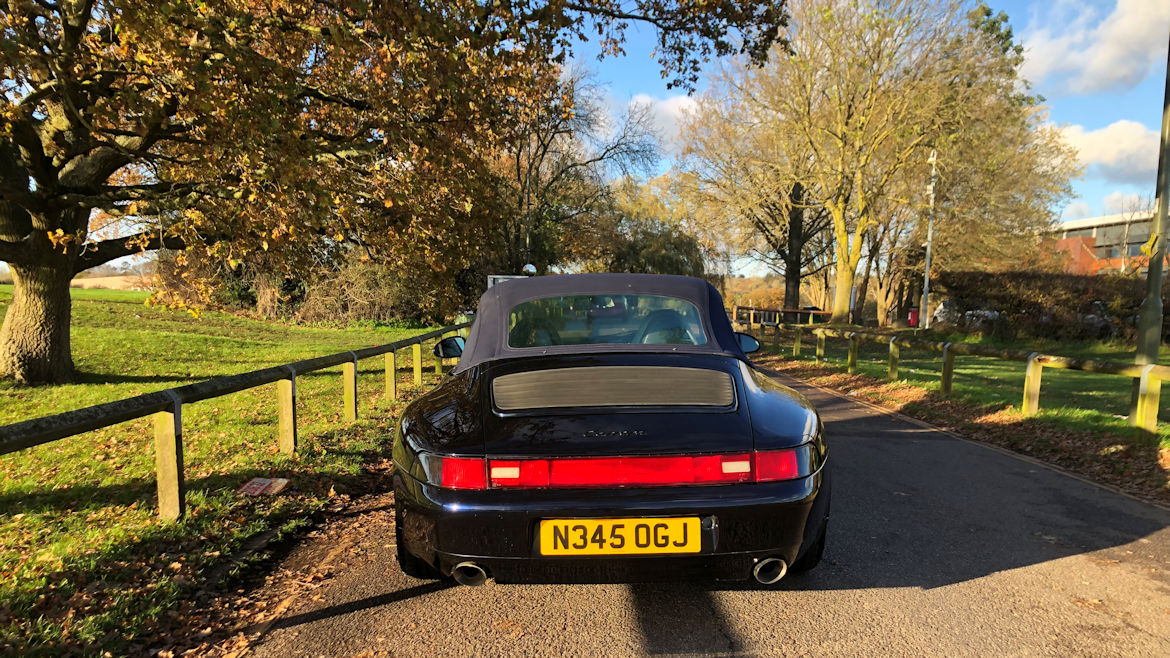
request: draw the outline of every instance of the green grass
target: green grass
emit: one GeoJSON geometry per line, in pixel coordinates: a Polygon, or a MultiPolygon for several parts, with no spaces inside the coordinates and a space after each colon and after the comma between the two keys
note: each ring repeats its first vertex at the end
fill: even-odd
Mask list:
{"type": "MultiPolygon", "coordinates": [[[[1045,368],[1042,377],[1039,418],[1058,428],[1103,431],[1128,435],[1135,431],[1127,423],[1133,379],[1097,373],[1045,368]]],[[[956,357],[951,398],[986,408],[991,411],[1020,406],[1022,401],[1025,367],[1023,362],[960,355],[956,357]]],[[[1066,342],[1031,340],[1005,341],[982,340],[970,335],[930,334],[931,341],[974,342],[995,348],[1025,350],[1060,356],[1132,363],[1134,348],[1115,343],[1093,342],[1066,342]]],[[[898,379],[936,393],[940,390],[942,353],[901,347],[898,379]]],[[[881,379],[888,377],[889,344],[863,341],[859,345],[858,374],[881,379]]],[[[826,361],[832,366],[844,369],[848,351],[848,340],[829,337],[826,342],[826,361]]],[[[1164,395],[1160,415],[1159,438],[1163,445],[1170,445],[1170,427],[1165,422],[1170,416],[1164,395]]],[[[805,331],[800,361],[812,362],[815,358],[816,337],[805,331]]],[[[781,335],[781,354],[791,358],[792,336],[781,335]]],[[[1170,366],[1170,350],[1163,350],[1159,362],[1170,366]]],[[[764,341],[770,347],[772,343],[770,335],[764,341]]]]}
{"type": "MultiPolygon", "coordinates": [[[[0,653],[93,653],[100,647],[117,653],[142,649],[142,639],[193,610],[192,593],[241,569],[261,555],[240,559],[242,546],[259,535],[276,537],[296,529],[336,496],[381,484],[367,466],[381,461],[393,431],[393,418],[403,403],[424,390],[400,386],[400,401],[385,399],[381,358],[359,363],[360,420],[352,425],[341,422],[341,368],[305,374],[297,379],[300,450],[289,458],[276,451],[276,384],[184,406],[183,423],[189,516],[177,524],[156,519],[150,418],[133,421],[0,457],[0,653]],[[294,490],[273,498],[239,499],[233,490],[253,476],[289,477],[294,490]]],[[[75,384],[27,388],[0,381],[0,425],[211,378],[401,339],[422,329],[371,327],[340,329],[287,326],[218,313],[193,314],[145,305],[145,292],[74,290],[72,344],[79,379],[75,384]]],[[[11,287],[0,285],[0,313],[10,300],[11,287]]],[[[398,380],[405,385],[410,376],[400,355],[398,380]]]]}

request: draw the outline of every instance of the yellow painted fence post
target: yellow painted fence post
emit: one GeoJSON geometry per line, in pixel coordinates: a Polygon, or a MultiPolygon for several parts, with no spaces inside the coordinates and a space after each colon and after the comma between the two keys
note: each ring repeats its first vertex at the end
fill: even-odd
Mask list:
{"type": "Polygon", "coordinates": [[[800,355],[803,330],[802,330],[798,324],[795,328],[795,334],[792,353],[794,357],[799,357],[800,355]]]}
{"type": "Polygon", "coordinates": [[[1136,418],[1131,420],[1131,424],[1135,425],[1148,432],[1153,433],[1157,431],[1157,424],[1160,399],[1161,380],[1151,375],[1150,371],[1155,367],[1153,363],[1144,368],[1139,381],[1139,391],[1136,418]]]}
{"type": "Polygon", "coordinates": [[[296,386],[295,371],[290,367],[286,367],[290,375],[288,379],[277,380],[278,404],[278,445],[281,453],[288,455],[295,453],[297,446],[296,393],[296,386]]]}
{"type": "Polygon", "coordinates": [[[345,421],[351,422],[356,421],[358,416],[357,401],[357,364],[356,355],[352,352],[350,352],[353,361],[342,363],[343,371],[343,417],[345,421]]]}
{"type": "Polygon", "coordinates": [[[1043,366],[1037,358],[1040,353],[1034,352],[1027,359],[1026,373],[1022,406],[1022,415],[1031,416],[1036,414],[1039,408],[1039,399],[1043,366]]]}
{"type": "Polygon", "coordinates": [[[397,375],[396,352],[392,351],[385,354],[385,386],[387,398],[393,400],[397,400],[397,375]]]}
{"type": "Polygon", "coordinates": [[[847,370],[849,374],[857,374],[857,365],[859,342],[856,332],[851,332],[849,335],[849,342],[850,340],[848,356],[847,370]]]}
{"type": "Polygon", "coordinates": [[[422,376],[422,358],[421,343],[416,343],[412,345],[412,346],[414,381],[415,386],[422,386],[423,381],[422,376]]]}
{"type": "Polygon", "coordinates": [[[892,380],[898,379],[899,364],[900,356],[900,347],[896,344],[897,336],[893,336],[889,342],[889,355],[888,378],[892,380]]]}
{"type": "Polygon", "coordinates": [[[826,338],[822,331],[816,331],[817,338],[816,355],[815,363],[821,364],[824,359],[826,338]]]}
{"type": "Polygon", "coordinates": [[[952,343],[948,342],[944,345],[943,354],[943,361],[940,385],[940,389],[942,397],[949,397],[952,390],[955,354],[950,350],[952,343]]]}
{"type": "Polygon", "coordinates": [[[182,437],[181,402],[175,394],[171,393],[174,401],[172,410],[154,413],[155,453],[159,516],[165,520],[178,520],[185,515],[185,490],[182,437]]]}

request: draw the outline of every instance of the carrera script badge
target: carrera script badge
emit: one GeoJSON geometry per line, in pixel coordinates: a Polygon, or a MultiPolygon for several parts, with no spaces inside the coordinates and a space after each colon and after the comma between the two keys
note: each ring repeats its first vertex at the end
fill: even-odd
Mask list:
{"type": "Polygon", "coordinates": [[[646,436],[647,432],[643,430],[589,430],[583,434],[587,438],[602,438],[627,437],[646,436]]]}

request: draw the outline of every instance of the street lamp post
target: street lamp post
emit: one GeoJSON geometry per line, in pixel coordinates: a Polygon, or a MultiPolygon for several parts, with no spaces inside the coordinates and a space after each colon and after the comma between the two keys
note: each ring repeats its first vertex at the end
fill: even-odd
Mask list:
{"type": "MultiPolygon", "coordinates": [[[[1164,259],[1166,252],[1164,241],[1167,221],[1167,207],[1170,203],[1170,137],[1170,52],[1168,52],[1159,160],[1157,171],[1156,206],[1152,229],[1151,245],[1147,275],[1147,295],[1141,306],[1137,334],[1136,364],[1143,365],[1157,363],[1161,341],[1163,318],[1163,306],[1161,295],[1164,259]]],[[[1131,413],[1131,420],[1137,417],[1131,413]]]]}
{"type": "Polygon", "coordinates": [[[928,161],[931,165],[931,176],[928,188],[929,198],[929,205],[928,228],[925,257],[924,284],[919,325],[925,329],[929,329],[930,325],[929,302],[929,295],[932,241],[933,237],[933,227],[935,200],[935,188],[937,176],[937,159],[936,150],[932,149],[931,155],[928,161]]]}

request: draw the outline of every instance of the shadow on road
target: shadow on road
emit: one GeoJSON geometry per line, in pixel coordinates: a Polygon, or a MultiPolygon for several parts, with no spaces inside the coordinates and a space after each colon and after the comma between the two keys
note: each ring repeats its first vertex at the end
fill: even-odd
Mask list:
{"type": "MultiPolygon", "coordinates": [[[[787,589],[842,589],[896,587],[934,588],[1083,553],[1114,550],[1141,541],[1141,549],[1126,559],[1170,564],[1170,512],[1115,494],[1042,466],[906,422],[893,414],[884,414],[811,387],[799,386],[824,416],[833,472],[833,506],[825,561],[812,573],[791,575],[782,582],[787,589]]],[[[1170,586],[1170,576],[1161,576],[1170,586]]]]}
{"type": "Polygon", "coordinates": [[[735,655],[743,652],[745,644],[712,592],[692,584],[630,584],[633,607],[643,643],[643,652],[652,655],[700,654],[705,655],[735,655]]]}
{"type": "Polygon", "coordinates": [[[453,581],[435,581],[419,585],[324,608],[282,618],[273,623],[271,629],[281,629],[319,621],[326,619],[399,602],[440,591],[457,586],[453,581]]]}

